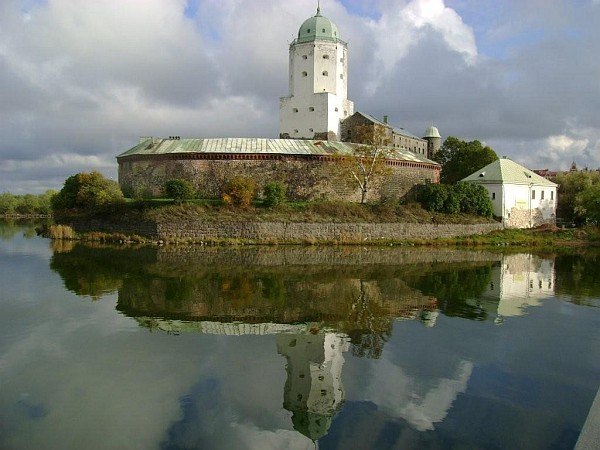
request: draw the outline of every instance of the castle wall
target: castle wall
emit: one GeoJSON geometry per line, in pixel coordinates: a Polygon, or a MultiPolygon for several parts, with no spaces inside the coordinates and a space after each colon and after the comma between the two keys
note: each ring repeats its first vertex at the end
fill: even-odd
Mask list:
{"type": "MultiPolygon", "coordinates": [[[[228,154],[219,156],[209,155],[214,159],[195,159],[205,155],[166,155],[138,156],[119,159],[119,183],[124,193],[129,196],[163,196],[165,183],[173,179],[184,179],[191,182],[200,198],[219,198],[223,185],[237,175],[253,178],[260,188],[270,182],[279,181],[286,185],[288,199],[299,200],[329,199],[359,202],[361,196],[356,182],[344,170],[339,161],[334,158],[320,157],[299,157],[276,155],[252,155],[228,154]]],[[[402,198],[417,184],[439,181],[439,167],[427,164],[402,161],[394,161],[390,164],[391,174],[378,183],[374,183],[373,189],[369,194],[368,200],[373,201],[383,198],[402,198]]]]}

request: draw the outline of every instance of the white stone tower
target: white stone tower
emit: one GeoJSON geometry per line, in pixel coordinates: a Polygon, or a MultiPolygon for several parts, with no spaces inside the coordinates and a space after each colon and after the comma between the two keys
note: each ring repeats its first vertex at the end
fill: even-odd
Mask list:
{"type": "Polygon", "coordinates": [[[337,26],[320,14],[318,7],[316,15],[306,20],[299,29],[298,36],[291,44],[289,50],[289,96],[280,98],[280,138],[338,140],[340,136],[340,121],[353,114],[354,105],[347,97],[347,44],[341,40],[337,26]]]}

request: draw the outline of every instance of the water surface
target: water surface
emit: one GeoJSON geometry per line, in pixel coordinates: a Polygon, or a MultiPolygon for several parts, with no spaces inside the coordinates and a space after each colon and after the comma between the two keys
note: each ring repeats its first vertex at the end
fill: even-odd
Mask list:
{"type": "Polygon", "coordinates": [[[32,226],[1,223],[0,232],[0,448],[112,449],[116,448],[295,449],[320,449],[467,448],[574,448],[600,384],[600,282],[597,275],[600,253],[589,251],[542,255],[399,248],[209,247],[120,248],[57,243],[36,237],[32,226]]]}

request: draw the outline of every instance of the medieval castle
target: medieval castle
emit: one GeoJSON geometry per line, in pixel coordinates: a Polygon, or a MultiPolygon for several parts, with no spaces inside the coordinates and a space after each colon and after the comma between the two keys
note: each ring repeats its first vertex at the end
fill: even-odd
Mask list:
{"type": "Polygon", "coordinates": [[[386,161],[392,173],[370,193],[370,200],[385,197],[402,197],[416,184],[439,180],[440,166],[430,159],[441,146],[441,136],[434,126],[429,127],[422,138],[388,124],[387,117],[381,121],[367,114],[354,111],[354,103],[347,97],[348,49],[335,24],[323,16],[318,7],[316,15],[304,21],[289,49],[289,95],[280,99],[280,138],[195,138],[191,139],[142,137],[137,145],[117,157],[119,168],[119,182],[124,193],[129,196],[161,196],[166,182],[172,179],[186,179],[194,185],[199,196],[206,198],[218,197],[223,184],[235,176],[251,176],[260,186],[276,180],[286,184],[288,199],[311,199],[322,198],[358,201],[361,195],[356,188],[331,175],[341,156],[354,154],[358,131],[370,130],[384,135],[391,151],[386,161]]]}

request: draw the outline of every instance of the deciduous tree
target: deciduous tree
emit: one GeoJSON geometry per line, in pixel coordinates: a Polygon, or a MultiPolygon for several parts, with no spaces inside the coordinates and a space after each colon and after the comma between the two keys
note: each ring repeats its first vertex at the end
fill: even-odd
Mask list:
{"type": "Polygon", "coordinates": [[[443,145],[433,158],[442,165],[441,176],[441,183],[453,184],[498,159],[497,155],[491,147],[485,146],[478,140],[467,142],[451,136],[445,140],[443,145]]]}
{"type": "Polygon", "coordinates": [[[359,126],[355,133],[355,141],[361,144],[356,147],[351,155],[344,155],[340,156],[341,175],[348,183],[357,187],[361,193],[361,203],[365,203],[369,193],[377,182],[391,173],[391,168],[387,165],[386,160],[390,155],[390,140],[386,133],[384,128],[379,127],[359,126]]]}

